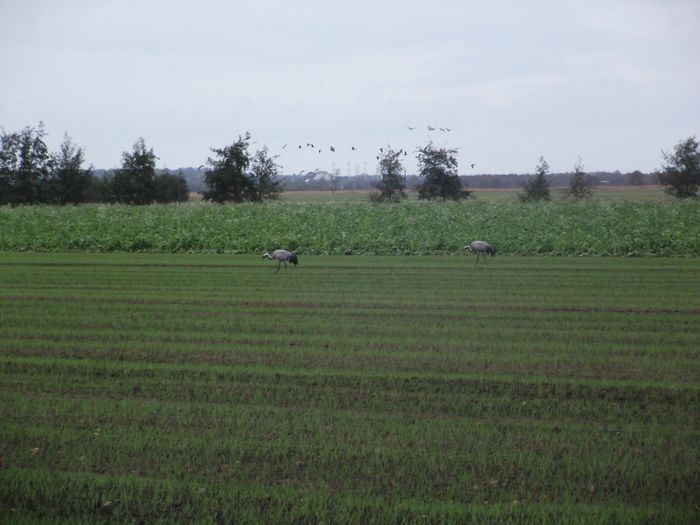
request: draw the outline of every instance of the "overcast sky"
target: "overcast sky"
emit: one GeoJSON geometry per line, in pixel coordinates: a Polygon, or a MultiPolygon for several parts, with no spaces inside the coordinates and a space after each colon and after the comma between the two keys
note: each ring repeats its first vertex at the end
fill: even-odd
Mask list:
{"type": "Polygon", "coordinates": [[[679,140],[700,133],[700,0],[511,0],[455,1],[203,0],[0,0],[0,124],[7,133],[43,121],[51,150],[57,150],[65,131],[84,149],[87,163],[99,168],[115,168],[140,136],[157,153],[159,167],[176,168],[204,164],[212,149],[228,145],[250,130],[254,151],[266,145],[287,173],[336,168],[342,173],[375,172],[379,147],[406,148],[405,167],[415,173],[415,149],[431,140],[437,145],[458,148],[459,173],[531,173],[542,155],[556,172],[570,171],[580,154],[586,170],[652,171],[662,164],[661,150],[670,151],[679,140]]]}

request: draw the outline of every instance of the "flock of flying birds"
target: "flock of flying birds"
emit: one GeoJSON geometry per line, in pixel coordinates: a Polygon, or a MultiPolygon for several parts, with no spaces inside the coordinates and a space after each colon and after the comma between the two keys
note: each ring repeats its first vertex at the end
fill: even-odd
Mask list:
{"type": "MultiPolygon", "coordinates": [[[[428,131],[435,131],[436,129],[442,132],[450,132],[453,130],[451,128],[441,127],[437,128],[429,125],[426,127],[428,131]]],[[[318,153],[322,153],[323,149],[321,148],[317,148],[313,143],[307,142],[306,144],[306,148],[317,149],[318,153]]],[[[328,149],[332,152],[336,151],[335,147],[332,144],[328,149]]],[[[408,130],[413,131],[417,128],[415,127],[407,126],[408,130]]],[[[356,151],[358,149],[354,146],[350,146],[352,151],[356,151]]],[[[402,149],[398,152],[407,155],[406,151],[402,149]]],[[[297,149],[302,149],[304,145],[300,144],[297,147],[297,149]]],[[[285,149],[289,144],[285,144],[280,148],[285,149]]],[[[383,148],[380,148],[380,152],[383,152],[383,148]]],[[[377,159],[379,158],[377,155],[377,159]]]]}
{"type": "MultiPolygon", "coordinates": [[[[305,145],[301,144],[297,144],[297,149],[309,149],[316,150],[320,154],[324,151],[323,148],[319,148],[314,143],[308,142],[305,145]]],[[[441,132],[450,132],[454,130],[446,127],[438,127],[427,125],[426,128],[429,133],[437,130],[441,132]]],[[[331,153],[336,153],[336,146],[331,145],[327,148],[331,153]]],[[[408,152],[401,148],[398,152],[401,155],[408,156],[408,152]]],[[[415,126],[407,126],[408,131],[414,131],[418,128],[415,126]]],[[[280,149],[287,149],[288,143],[283,144],[280,149]]],[[[357,151],[355,145],[351,146],[351,151],[357,151]]],[[[380,153],[384,153],[384,148],[379,148],[380,153]]],[[[472,169],[477,165],[473,163],[470,165],[472,169]]],[[[379,160],[381,156],[377,155],[375,159],[379,160]]],[[[302,170],[301,174],[305,170],[302,170]]]]}
{"type": "MultiPolygon", "coordinates": [[[[318,147],[314,143],[308,142],[304,145],[298,143],[297,149],[308,149],[317,150],[320,155],[324,150],[318,147]]],[[[441,132],[450,132],[454,130],[446,127],[435,127],[427,124],[426,128],[429,133],[437,130],[441,132]]],[[[399,155],[407,156],[409,154],[404,148],[397,151],[399,155]]],[[[331,144],[328,149],[331,153],[335,153],[337,148],[331,144]]],[[[407,126],[409,131],[414,131],[418,128],[415,126],[407,126]]],[[[288,143],[283,144],[280,149],[287,149],[288,143]]],[[[351,151],[357,151],[357,147],[351,145],[351,151]]],[[[384,154],[384,148],[379,148],[380,153],[384,154]]],[[[477,165],[472,162],[470,165],[472,169],[477,165]]],[[[204,168],[204,165],[199,165],[198,170],[204,168]]],[[[376,159],[380,160],[380,155],[376,155],[376,159]]],[[[301,175],[306,170],[302,170],[298,175],[301,175]]]]}

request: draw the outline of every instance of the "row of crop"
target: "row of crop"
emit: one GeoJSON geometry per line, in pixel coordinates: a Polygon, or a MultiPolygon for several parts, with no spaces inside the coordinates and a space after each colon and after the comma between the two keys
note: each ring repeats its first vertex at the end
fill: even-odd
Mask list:
{"type": "Polygon", "coordinates": [[[523,206],[515,204],[473,202],[469,203],[408,203],[392,206],[365,204],[303,205],[284,203],[229,205],[221,206],[201,204],[136,207],[121,205],[66,207],[0,207],[0,251],[132,251],[175,253],[257,253],[282,247],[304,254],[400,254],[417,255],[458,253],[469,240],[484,239],[494,244],[500,254],[522,254],[625,256],[700,256],[700,205],[694,202],[640,203],[545,203],[523,206]]]}

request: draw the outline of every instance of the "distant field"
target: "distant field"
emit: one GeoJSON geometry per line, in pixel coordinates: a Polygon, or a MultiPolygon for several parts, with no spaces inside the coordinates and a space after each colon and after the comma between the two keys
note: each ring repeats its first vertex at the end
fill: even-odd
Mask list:
{"type": "MultiPolygon", "coordinates": [[[[595,188],[592,198],[593,202],[618,202],[622,201],[639,202],[667,202],[674,199],[664,191],[662,186],[600,186],[595,188]]],[[[369,198],[370,190],[341,190],[336,192],[324,191],[289,191],[281,194],[281,199],[286,202],[307,203],[329,203],[366,202],[369,198]]],[[[515,189],[474,189],[470,188],[473,192],[473,196],[476,200],[490,202],[517,202],[517,193],[523,190],[515,189]]],[[[552,188],[551,193],[553,200],[562,199],[562,188],[552,188]]],[[[417,200],[417,192],[407,192],[409,201],[417,200]]]]}
{"type": "Polygon", "coordinates": [[[0,522],[291,523],[698,523],[700,483],[700,263],[697,259],[496,257],[476,268],[472,257],[300,257],[300,267],[274,273],[275,264],[255,256],[196,255],[0,253],[0,522]]]}
{"type": "Polygon", "coordinates": [[[248,203],[235,205],[200,203],[142,206],[110,205],[90,205],[75,207],[0,207],[0,250],[19,251],[161,252],[166,253],[193,252],[254,254],[282,247],[304,254],[403,255],[459,254],[469,240],[483,239],[493,243],[501,254],[515,255],[600,256],[700,256],[700,201],[634,202],[628,200],[578,203],[556,202],[523,205],[514,201],[477,199],[466,202],[410,202],[383,205],[346,201],[248,203]]]}

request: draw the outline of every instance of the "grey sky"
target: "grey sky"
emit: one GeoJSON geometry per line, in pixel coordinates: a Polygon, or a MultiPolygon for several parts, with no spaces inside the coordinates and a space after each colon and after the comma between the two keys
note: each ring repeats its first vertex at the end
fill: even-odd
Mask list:
{"type": "Polygon", "coordinates": [[[459,148],[460,174],[532,172],[541,154],[555,171],[570,171],[580,154],[586,170],[650,171],[661,166],[661,149],[670,150],[677,141],[700,132],[700,0],[460,1],[226,1],[0,0],[0,57],[4,72],[0,87],[0,123],[8,132],[44,121],[50,147],[56,150],[65,131],[85,150],[87,162],[103,168],[117,167],[140,135],[156,151],[159,167],[196,166],[205,162],[212,147],[224,147],[249,130],[256,150],[266,144],[287,173],[330,168],[374,171],[379,147],[407,148],[407,171],[415,172],[415,149],[431,140],[437,145],[459,148]],[[426,125],[454,130],[428,133],[426,125]],[[324,151],[320,153],[305,146],[309,141],[324,151]]]}

